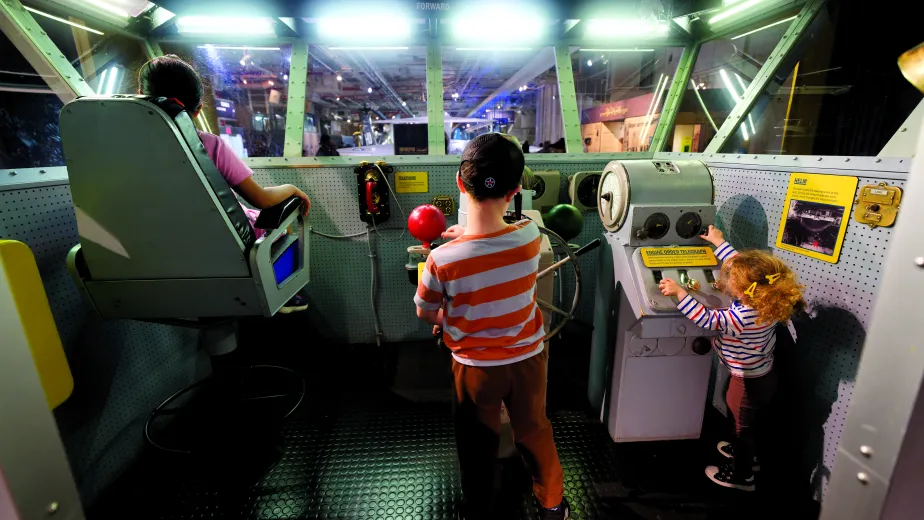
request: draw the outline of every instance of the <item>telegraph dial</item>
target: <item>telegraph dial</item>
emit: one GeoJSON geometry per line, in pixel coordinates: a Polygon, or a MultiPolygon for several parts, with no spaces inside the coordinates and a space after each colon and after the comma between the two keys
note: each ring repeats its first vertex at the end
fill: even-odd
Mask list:
{"type": "Polygon", "coordinates": [[[580,203],[587,207],[592,208],[598,199],[598,190],[600,178],[600,174],[593,174],[585,177],[581,180],[577,187],[577,197],[580,203]]]}
{"type": "Polygon", "coordinates": [[[541,198],[545,192],[545,181],[540,177],[536,176],[532,176],[532,180],[530,188],[532,191],[533,189],[535,193],[533,197],[534,200],[541,198]]]}
{"type": "Polygon", "coordinates": [[[622,165],[616,164],[616,168],[605,170],[600,180],[597,194],[598,212],[605,229],[612,232],[618,231],[623,225],[627,216],[630,196],[628,174],[622,165]]]}

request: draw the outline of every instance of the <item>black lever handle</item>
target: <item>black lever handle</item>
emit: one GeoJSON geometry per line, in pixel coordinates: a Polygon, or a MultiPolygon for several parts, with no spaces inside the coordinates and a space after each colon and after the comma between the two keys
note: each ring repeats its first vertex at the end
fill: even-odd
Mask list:
{"type": "Polygon", "coordinates": [[[590,251],[595,249],[601,245],[601,239],[597,238],[581,247],[575,252],[575,256],[580,256],[590,251]]]}

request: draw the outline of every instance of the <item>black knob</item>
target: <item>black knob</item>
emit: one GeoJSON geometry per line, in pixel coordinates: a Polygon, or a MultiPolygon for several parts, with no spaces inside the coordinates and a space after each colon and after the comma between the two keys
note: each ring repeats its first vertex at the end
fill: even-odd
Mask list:
{"type": "Polygon", "coordinates": [[[644,239],[643,240],[648,238],[649,234],[647,229],[641,228],[643,229],[638,229],[636,233],[637,238],[642,239],[644,239]]]}
{"type": "Polygon", "coordinates": [[[607,192],[602,195],[601,196],[602,199],[608,201],[608,202],[612,200],[612,194],[611,192],[607,192]]]}
{"type": "Polygon", "coordinates": [[[711,351],[712,347],[710,340],[704,337],[698,337],[693,340],[692,347],[693,352],[699,355],[703,355],[707,354],[711,351]]]}

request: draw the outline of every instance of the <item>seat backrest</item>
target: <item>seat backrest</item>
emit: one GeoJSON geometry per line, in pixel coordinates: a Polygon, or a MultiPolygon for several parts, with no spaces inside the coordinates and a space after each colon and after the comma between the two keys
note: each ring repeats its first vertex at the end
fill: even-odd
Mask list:
{"type": "Polygon", "coordinates": [[[163,98],[154,99],[141,96],[82,97],[67,104],[61,112],[60,130],[83,253],[88,269],[94,280],[138,280],[251,277],[247,254],[255,240],[253,230],[235,196],[210,159],[197,135],[191,119],[177,102],[163,98]]]}

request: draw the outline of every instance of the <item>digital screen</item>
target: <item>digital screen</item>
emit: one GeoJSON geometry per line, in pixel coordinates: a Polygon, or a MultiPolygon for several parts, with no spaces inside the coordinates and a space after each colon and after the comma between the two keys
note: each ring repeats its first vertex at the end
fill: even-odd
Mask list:
{"type": "Polygon", "coordinates": [[[274,263],[273,266],[277,286],[281,286],[290,276],[292,276],[298,267],[298,249],[299,241],[296,240],[282,253],[274,263]]]}

